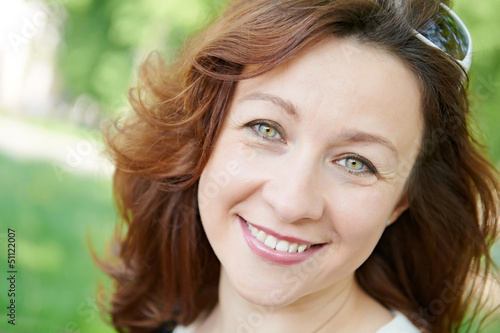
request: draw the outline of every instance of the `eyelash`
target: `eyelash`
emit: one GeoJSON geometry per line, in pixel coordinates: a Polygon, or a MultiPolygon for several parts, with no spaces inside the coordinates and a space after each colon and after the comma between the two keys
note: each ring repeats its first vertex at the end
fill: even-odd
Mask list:
{"type": "MultiPolygon", "coordinates": [[[[257,120],[254,120],[244,126],[250,128],[257,135],[262,139],[268,141],[276,142],[277,141],[282,142],[286,142],[285,139],[284,130],[281,125],[273,121],[261,119],[257,120]],[[277,139],[270,137],[264,135],[253,127],[260,125],[265,125],[270,127],[276,130],[279,135],[280,135],[281,139],[277,139]]],[[[376,175],[377,177],[378,172],[374,165],[370,161],[363,157],[359,155],[352,153],[348,153],[333,161],[334,162],[341,161],[347,159],[353,159],[359,161],[365,165],[369,169],[357,172],[346,167],[343,168],[349,173],[358,176],[364,176],[368,174],[376,175]]]]}

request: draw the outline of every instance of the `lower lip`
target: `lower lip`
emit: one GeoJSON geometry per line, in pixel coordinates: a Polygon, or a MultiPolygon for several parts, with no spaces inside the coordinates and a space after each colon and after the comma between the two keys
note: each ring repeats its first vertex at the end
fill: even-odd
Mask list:
{"type": "Polygon", "coordinates": [[[268,247],[262,243],[252,236],[250,231],[246,223],[242,218],[238,216],[238,217],[245,240],[252,251],[257,255],[263,259],[269,262],[281,265],[291,265],[298,264],[305,261],[311,257],[319,250],[324,246],[318,246],[312,247],[303,252],[299,253],[298,252],[292,253],[284,252],[275,250],[268,247]]]}

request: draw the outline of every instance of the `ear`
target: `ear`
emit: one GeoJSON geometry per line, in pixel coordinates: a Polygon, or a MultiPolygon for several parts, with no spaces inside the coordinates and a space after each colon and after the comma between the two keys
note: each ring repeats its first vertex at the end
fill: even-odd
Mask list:
{"type": "Polygon", "coordinates": [[[407,194],[404,194],[399,201],[395,207],[392,213],[389,218],[390,223],[387,224],[390,225],[395,222],[404,211],[409,207],[409,203],[408,196],[407,194]]]}

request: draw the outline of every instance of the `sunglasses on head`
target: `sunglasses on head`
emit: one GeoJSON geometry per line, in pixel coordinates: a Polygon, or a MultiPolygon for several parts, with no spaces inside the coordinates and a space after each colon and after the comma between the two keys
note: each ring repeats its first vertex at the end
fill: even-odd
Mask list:
{"type": "Polygon", "coordinates": [[[472,59],[472,41],[471,36],[468,30],[456,13],[452,11],[449,7],[441,2],[439,12],[430,19],[421,31],[415,31],[415,36],[426,44],[441,50],[453,58],[468,72],[470,68],[472,59]]]}

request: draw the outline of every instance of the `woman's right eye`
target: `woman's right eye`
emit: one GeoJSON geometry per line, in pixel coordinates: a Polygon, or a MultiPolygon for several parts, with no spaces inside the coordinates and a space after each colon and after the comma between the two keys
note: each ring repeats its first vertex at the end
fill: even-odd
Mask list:
{"type": "Polygon", "coordinates": [[[258,135],[264,139],[269,140],[273,140],[284,141],[283,132],[282,127],[278,124],[274,122],[266,120],[257,120],[250,122],[247,126],[253,129],[258,135]]]}

